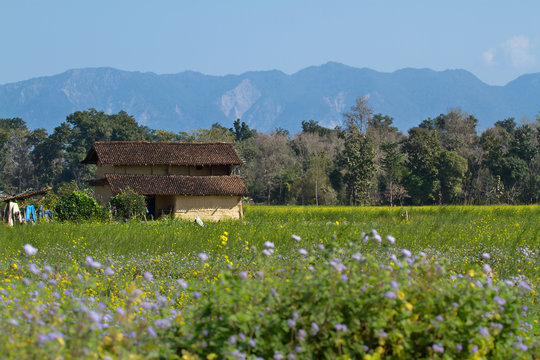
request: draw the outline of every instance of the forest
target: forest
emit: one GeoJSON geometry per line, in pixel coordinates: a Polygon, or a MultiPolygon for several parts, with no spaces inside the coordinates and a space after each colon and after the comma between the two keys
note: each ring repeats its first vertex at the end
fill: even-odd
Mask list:
{"type": "Polygon", "coordinates": [[[536,204],[540,198],[540,112],[534,122],[519,122],[512,118],[500,119],[491,127],[480,132],[477,127],[478,121],[474,116],[459,109],[454,109],[445,114],[422,120],[405,134],[393,126],[393,118],[383,114],[374,114],[365,97],[359,97],[349,111],[343,114],[343,124],[332,129],[321,126],[317,120],[303,120],[301,131],[294,135],[280,127],[269,133],[262,133],[238,119],[229,127],[216,123],[208,129],[199,129],[178,133],[145,127],[124,111],[112,115],[93,109],[71,113],[50,135],[44,128],[29,129],[22,118],[0,119],[0,190],[12,194],[47,186],[58,190],[62,185],[75,183],[81,188],[88,188],[87,181],[95,177],[95,167],[79,164],[95,141],[119,141],[232,142],[246,164],[234,170],[242,176],[249,192],[249,203],[316,205],[386,205],[479,204],[536,204]]]}

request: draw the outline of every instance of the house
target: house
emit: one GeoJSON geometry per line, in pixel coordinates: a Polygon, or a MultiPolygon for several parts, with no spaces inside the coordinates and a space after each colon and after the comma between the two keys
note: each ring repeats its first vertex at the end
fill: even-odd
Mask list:
{"type": "Polygon", "coordinates": [[[121,192],[128,187],[137,193],[146,196],[148,212],[155,217],[170,213],[178,218],[193,219],[197,216],[207,220],[220,220],[226,218],[243,218],[243,213],[241,197],[247,194],[247,190],[241,178],[237,175],[233,175],[233,166],[242,166],[243,162],[231,143],[185,143],[130,141],[115,141],[111,142],[95,142],[81,164],[97,164],[96,179],[89,183],[95,187],[96,200],[102,204],[108,202],[111,197],[121,192]]]}

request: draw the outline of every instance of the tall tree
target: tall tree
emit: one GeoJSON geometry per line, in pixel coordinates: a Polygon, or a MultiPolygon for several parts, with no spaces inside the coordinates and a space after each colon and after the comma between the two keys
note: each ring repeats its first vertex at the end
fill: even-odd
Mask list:
{"type": "Polygon", "coordinates": [[[401,202],[407,196],[406,191],[401,184],[401,180],[404,172],[404,157],[399,148],[399,143],[387,140],[381,144],[381,149],[383,154],[380,162],[383,172],[382,177],[383,179],[382,184],[386,200],[389,201],[390,206],[394,205],[395,198],[401,202]]]}
{"type": "Polygon", "coordinates": [[[375,158],[376,154],[371,139],[364,133],[371,118],[372,110],[368,105],[366,96],[361,96],[356,99],[355,105],[351,107],[350,111],[344,114],[345,118],[345,133],[344,150],[342,154],[341,161],[346,170],[345,179],[348,202],[353,205],[366,204],[369,199],[369,190],[373,185],[376,173],[376,163],[375,158]]]}
{"type": "Polygon", "coordinates": [[[419,204],[424,204],[436,202],[439,198],[440,185],[438,179],[439,170],[437,164],[442,149],[438,139],[437,131],[418,127],[410,129],[408,138],[403,143],[403,149],[407,157],[406,164],[408,171],[407,177],[405,180],[407,190],[414,203],[419,204]]]}

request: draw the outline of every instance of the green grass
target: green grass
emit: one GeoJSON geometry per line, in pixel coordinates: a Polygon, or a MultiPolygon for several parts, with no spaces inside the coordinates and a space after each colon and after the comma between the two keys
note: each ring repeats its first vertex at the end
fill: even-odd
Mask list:
{"type": "Polygon", "coordinates": [[[135,222],[102,224],[43,223],[32,226],[0,227],[0,245],[4,256],[8,256],[27,242],[47,252],[55,263],[66,261],[66,256],[79,257],[99,253],[115,256],[130,256],[139,254],[156,255],[172,252],[188,256],[203,252],[219,254],[222,250],[219,239],[225,231],[229,233],[227,252],[231,257],[242,257],[242,250],[246,245],[260,247],[266,241],[274,242],[285,253],[292,243],[291,234],[296,234],[309,243],[325,243],[335,236],[340,243],[359,241],[362,232],[368,232],[375,228],[382,236],[391,235],[397,239],[397,246],[414,251],[423,251],[434,256],[444,256],[450,258],[457,268],[483,262],[480,254],[487,252],[493,256],[492,262],[495,272],[502,277],[524,274],[533,279],[539,279],[538,253],[540,246],[540,206],[518,206],[466,207],[460,206],[395,208],[381,207],[280,207],[246,206],[244,220],[208,223],[202,228],[190,222],[174,221],[163,221],[144,223],[135,222]],[[408,220],[401,218],[406,209],[408,220]]]}
{"type": "MultiPolygon", "coordinates": [[[[231,268],[235,286],[243,287],[236,277],[243,270],[255,278],[258,271],[266,272],[269,284],[280,284],[293,293],[297,284],[311,284],[304,273],[310,264],[328,272],[328,263],[335,255],[351,262],[351,251],[358,251],[385,266],[398,266],[389,257],[407,249],[417,256],[422,250],[434,272],[440,260],[445,270],[439,280],[446,285],[455,274],[470,276],[470,269],[476,269],[475,277],[486,280],[481,268],[487,262],[493,270],[493,281],[510,280],[513,284],[523,279],[533,290],[513,298],[514,304],[530,308],[524,319],[533,326],[522,335],[533,339],[540,336],[540,311],[538,289],[540,285],[540,206],[518,206],[468,207],[461,206],[396,208],[380,207],[354,207],[246,206],[244,220],[208,223],[201,227],[192,222],[169,220],[117,223],[44,223],[14,227],[0,226],[0,320],[8,324],[1,334],[0,348],[18,358],[67,356],[72,358],[95,357],[111,354],[116,358],[127,358],[130,354],[142,352],[151,358],[170,350],[166,345],[158,346],[148,330],[156,320],[170,317],[167,306],[145,311],[142,304],[155,304],[164,296],[170,307],[189,316],[190,304],[198,305],[195,293],[225,295],[228,285],[218,281],[231,268]],[[86,312],[90,310],[110,317],[117,326],[106,331],[94,328],[86,312]],[[36,343],[36,336],[52,330],[63,332],[64,338],[36,343]],[[371,233],[373,228],[382,236],[382,245],[371,239],[364,243],[361,233],[371,233]],[[260,255],[266,241],[275,244],[275,254],[269,257],[260,255]],[[36,257],[25,257],[21,250],[26,243],[38,249],[36,257]],[[295,283],[288,284],[282,269],[294,269],[295,283]],[[101,269],[93,269],[87,265],[87,255],[102,264],[101,269]],[[179,288],[177,281],[180,277],[189,283],[188,290],[179,288]],[[396,237],[395,245],[391,246],[386,239],[387,234],[396,237]],[[210,259],[202,263],[197,256],[206,253],[210,259]],[[31,272],[32,263],[41,268],[38,274],[31,272]],[[310,258],[300,256],[299,249],[306,249],[310,258]],[[106,276],[105,268],[113,268],[114,274],[106,276]],[[319,244],[327,248],[317,256],[319,244]],[[300,236],[301,241],[295,241],[290,235],[300,236]],[[119,307],[128,315],[118,314],[119,307]],[[136,338],[122,337],[134,333],[136,338]],[[152,274],[153,280],[149,280],[147,271],[152,274]],[[406,210],[409,219],[402,217],[406,210]],[[40,318],[42,323],[32,320],[40,318]]],[[[482,309],[482,294],[468,290],[477,297],[476,309],[482,309]]],[[[173,314],[174,322],[182,328],[184,319],[173,314]]],[[[239,294],[248,304],[253,294],[239,294]]],[[[391,272],[376,281],[390,281],[391,272]]],[[[158,332],[161,339],[166,339],[166,330],[158,332]]],[[[362,268],[355,276],[363,282],[362,268]]],[[[345,285],[343,296],[350,296],[345,285]]],[[[474,280],[462,281],[465,287],[474,280]]],[[[365,301],[380,301],[375,296],[365,301]]],[[[341,305],[334,304],[338,315],[341,305]]]]}

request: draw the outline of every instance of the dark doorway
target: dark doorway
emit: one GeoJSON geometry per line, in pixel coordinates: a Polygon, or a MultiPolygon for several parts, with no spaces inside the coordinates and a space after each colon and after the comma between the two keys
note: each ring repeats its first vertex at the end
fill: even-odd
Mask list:
{"type": "Polygon", "coordinates": [[[155,216],[155,196],[151,196],[146,196],[146,200],[147,216],[154,220],[155,216]]]}

